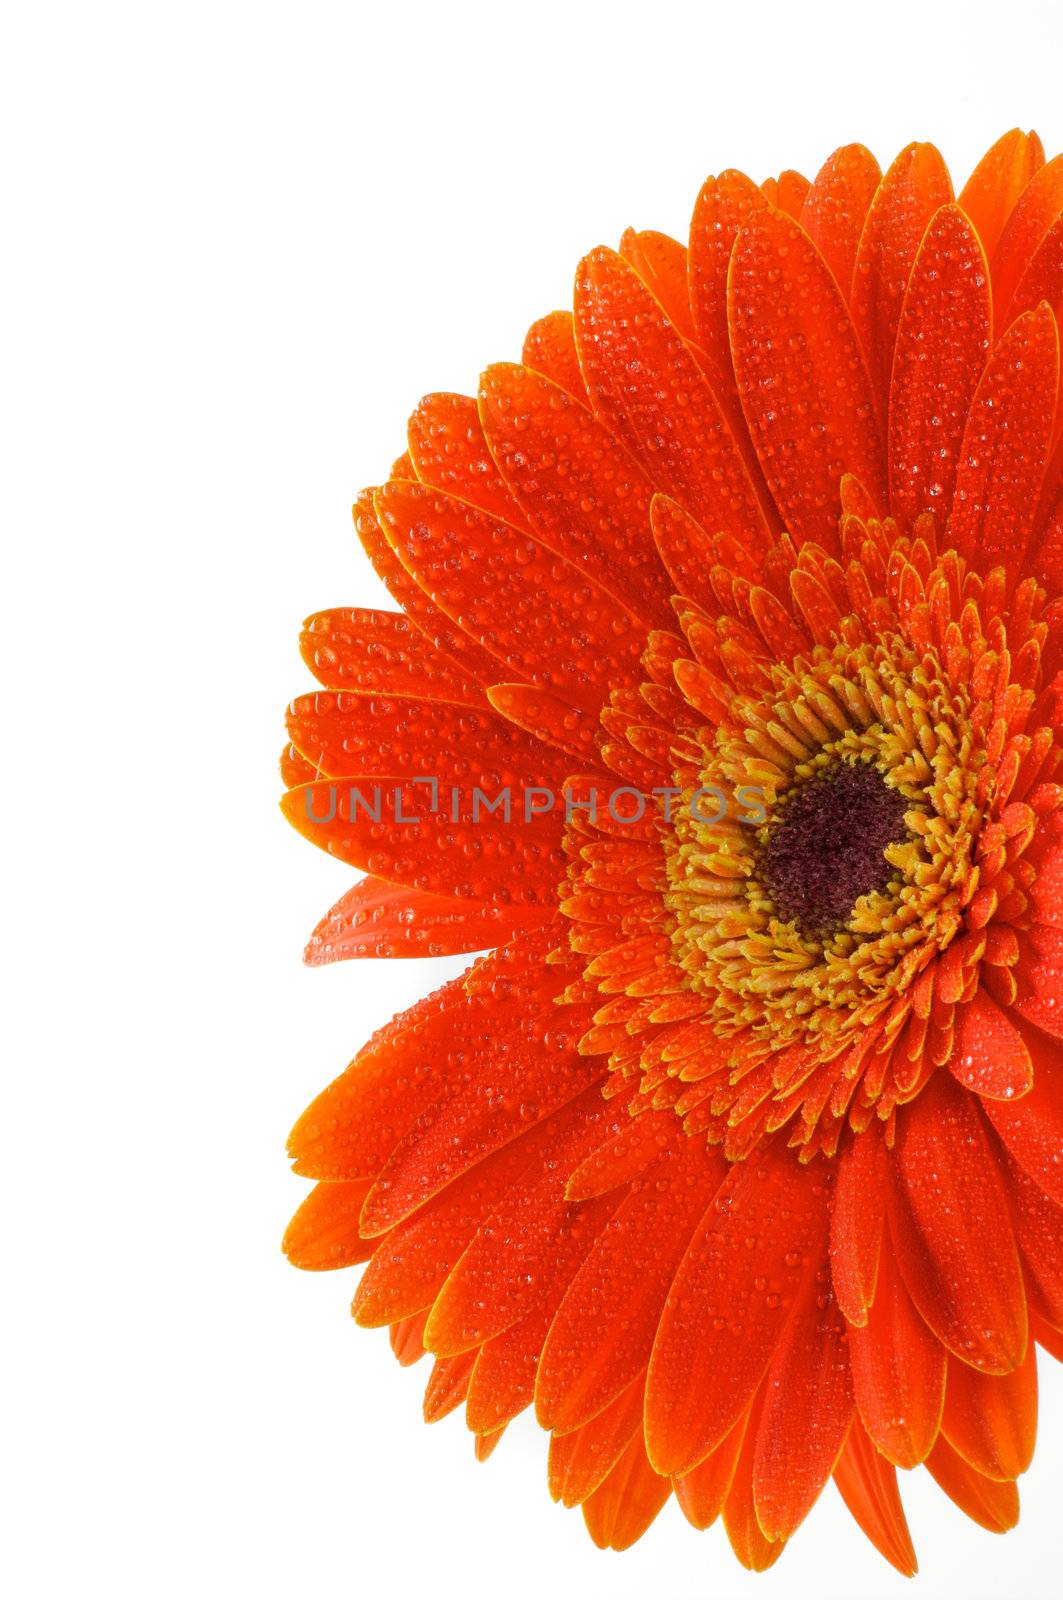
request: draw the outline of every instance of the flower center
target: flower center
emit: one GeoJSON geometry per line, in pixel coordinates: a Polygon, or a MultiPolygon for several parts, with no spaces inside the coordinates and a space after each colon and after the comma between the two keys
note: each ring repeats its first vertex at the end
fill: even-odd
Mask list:
{"type": "Polygon", "coordinates": [[[824,768],[789,794],[760,851],[756,873],[768,891],[781,918],[795,923],[808,937],[823,937],[841,929],[859,897],[885,889],[895,870],[883,855],[887,847],[906,838],[904,816],[909,803],[898,789],[888,784],[875,764],[841,759],[824,768]]]}

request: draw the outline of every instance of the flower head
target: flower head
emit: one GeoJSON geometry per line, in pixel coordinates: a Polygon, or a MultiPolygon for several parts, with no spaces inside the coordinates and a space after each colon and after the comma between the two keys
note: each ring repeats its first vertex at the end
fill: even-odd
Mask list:
{"type": "Polygon", "coordinates": [[[400,1361],[435,1356],[424,1408],[430,1421],[463,1403],[481,1456],[528,1404],[550,1432],[550,1492],[582,1509],[595,1542],[622,1548],[640,1536],[672,1492],[697,1528],[721,1515],[737,1556],[754,1569],[774,1562],[831,1475],[866,1534],[901,1571],[915,1570],[895,1472],[923,1465],[974,1520],[999,1531],[1013,1525],[1036,1418],[1036,1346],[1063,1355],[1063,464],[1058,318],[1063,314],[1063,156],[1046,164],[1037,136],[1010,132],[989,151],[958,197],[934,147],[910,145],[884,174],[860,145],[836,151],[811,185],[792,172],[758,187],[736,171],[705,182],[685,247],[657,232],[630,233],[580,262],[573,306],[532,326],[519,364],[488,367],[478,397],[429,395],[410,419],[408,454],[354,508],[360,540],[400,609],[327,611],[307,622],[303,655],[323,687],[291,705],[284,809],[299,831],[365,873],[312,936],[308,960],[491,952],[377,1033],[295,1127],[295,1170],[318,1180],[285,1238],[289,1256],[306,1268],[368,1263],[353,1303],[360,1324],[389,1326],[400,1361]]]}

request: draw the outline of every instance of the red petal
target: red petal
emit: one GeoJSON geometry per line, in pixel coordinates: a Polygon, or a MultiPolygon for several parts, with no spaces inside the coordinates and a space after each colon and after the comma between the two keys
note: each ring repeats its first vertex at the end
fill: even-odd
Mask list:
{"type": "Polygon", "coordinates": [[[552,1326],[542,1354],[535,1401],[542,1426],[567,1433],[591,1419],[616,1397],[647,1363],[668,1289],[693,1229],[710,1203],[723,1173],[722,1158],[700,1141],[678,1135],[675,1143],[646,1174],[614,1215],[570,1287],[552,1326]]]}
{"type": "MultiPolygon", "coordinates": [[[[1012,320],[1045,300],[1052,308],[1058,323],[1063,313],[1063,216],[1060,216],[1045,236],[1020,281],[1011,304],[1009,315],[1012,320]]],[[[1054,475],[1049,481],[1058,481],[1054,475]]]]}
{"type": "Polygon", "coordinates": [[[977,229],[987,256],[991,256],[1015,204],[1036,172],[1044,164],[1044,150],[1036,133],[1025,134],[1014,128],[995,143],[977,165],[959,197],[958,203],[977,229]]]}
{"type": "Polygon", "coordinates": [[[863,1531],[883,1556],[905,1576],[913,1576],[917,1570],[915,1554],[897,1487],[895,1468],[878,1453],[860,1424],[855,1422],[834,1471],[834,1480],[848,1509],[863,1531]]]}
{"type": "Polygon", "coordinates": [[[668,584],[648,533],[648,516],[652,487],[634,459],[588,411],[550,381],[525,367],[499,364],[488,368],[481,378],[480,404],[484,427],[498,466],[541,543],[560,553],[599,584],[622,597],[640,616],[666,625],[670,617],[668,584]]]}
{"type": "Polygon", "coordinates": [[[303,1202],[289,1224],[281,1246],[291,1262],[304,1270],[329,1270],[357,1264],[370,1257],[377,1241],[362,1239],[358,1225],[361,1209],[371,1181],[363,1179],[352,1182],[325,1182],[317,1184],[303,1202]]]}
{"type": "Polygon", "coordinates": [[[903,1278],[917,1308],[942,1343],[961,1359],[988,1372],[1010,1373],[1024,1358],[1027,1339],[1026,1308],[1021,1269],[1004,1185],[978,1111],[978,1102],[939,1071],[899,1117],[896,1156],[897,1181],[891,1192],[891,1225],[903,1278]]]}
{"type": "Polygon", "coordinates": [[[647,1445],[657,1469],[678,1475],[689,1471],[722,1441],[749,1403],[768,1366],[801,1287],[822,1265],[827,1231],[826,1193],[822,1175],[799,1165],[792,1153],[771,1145],[742,1164],[732,1166],[685,1253],[662,1312],[647,1379],[647,1445]]]}
{"type": "Polygon", "coordinates": [[[800,221],[830,269],[845,300],[849,298],[857,250],[867,213],[881,180],[881,170],[873,155],[861,144],[852,144],[836,150],[829,158],[814,180],[802,207],[800,221]]]}
{"type": "Polygon", "coordinates": [[[1033,1065],[1029,1051],[1020,1033],[984,990],[979,990],[969,1004],[958,1009],[953,1050],[948,1062],[949,1070],[962,1085],[984,1097],[1008,1101],[1026,1094],[1033,1084],[1033,1065]]]}
{"type": "Polygon", "coordinates": [[[367,1235],[388,1230],[484,1157],[550,1119],[553,1140],[580,1139],[578,1128],[588,1117],[600,1123],[604,1107],[598,1089],[603,1063],[579,1054],[574,1047],[583,1028],[582,1020],[571,1021],[555,1008],[536,997],[524,1004],[495,1006],[481,1023],[482,1033],[456,1056],[446,1089],[418,1119],[391,1154],[367,1200],[361,1225],[367,1235]]]}
{"type": "Polygon", "coordinates": [[[342,1075],[324,1090],[301,1116],[289,1138],[288,1149],[298,1173],[315,1178],[373,1178],[408,1127],[442,1089],[450,1057],[448,1048],[469,1024],[478,1020],[460,977],[428,995],[377,1032],[342,1075]]]}
{"type": "Polygon", "coordinates": [[[522,351],[522,364],[539,373],[585,404],[590,404],[579,363],[571,311],[556,311],[538,320],[528,331],[522,351]]]}
{"type": "Polygon", "coordinates": [[[583,1516],[594,1543],[600,1548],[627,1549],[639,1539],[656,1517],[670,1496],[672,1487],[669,1479],[658,1476],[650,1466],[641,1435],[636,1435],[604,1482],[583,1504],[583,1516]]]}
{"type": "Polygon", "coordinates": [[[527,927],[537,925],[551,914],[546,908],[522,913],[513,908],[466,901],[394,886],[368,876],[340,899],[316,927],[305,952],[307,965],[318,966],[354,958],[415,958],[459,954],[493,948],[527,927]]]}
{"type": "Polygon", "coordinates": [[[546,747],[486,706],[478,708],[404,696],[316,692],[298,697],[289,707],[285,723],[292,743],[317,770],[316,776],[388,777],[430,775],[440,782],[479,786],[490,793],[508,784],[561,787],[572,763],[558,752],[546,747]]]}
{"type": "Polygon", "coordinates": [[[1037,1378],[1035,1344],[1031,1339],[1024,1362],[1012,1373],[1002,1376],[986,1375],[950,1357],[941,1429],[951,1445],[977,1472],[999,1481],[1012,1480],[1027,1469],[1033,1457],[1037,1419],[1037,1378]]]}
{"type": "Polygon", "coordinates": [[[942,1437],[938,1440],[925,1465],[944,1492],[973,1520],[990,1532],[1003,1533],[1016,1525],[1019,1513],[1018,1493],[1013,1482],[1001,1483],[985,1478],[966,1463],[942,1437]]]}
{"type": "Polygon", "coordinates": [[[886,1147],[873,1127],[851,1141],[837,1157],[834,1189],[832,1194],[830,1244],[833,1287],[839,1304],[849,1322],[863,1326],[867,1320],[867,1308],[874,1298],[885,1213],[885,1192],[888,1179],[886,1147]]]}
{"type": "Polygon", "coordinates": [[[397,603],[415,625],[433,651],[438,652],[448,669],[461,675],[464,680],[482,683],[498,676],[495,659],[472,640],[444,614],[402,564],[388,540],[378,518],[375,506],[376,490],[368,489],[359,496],[353,509],[355,527],[360,541],[375,570],[397,603]]]}
{"type": "Polygon", "coordinates": [[[484,691],[480,681],[469,678],[433,646],[404,614],[379,610],[346,608],[317,613],[306,621],[300,643],[304,662],[327,689],[401,694],[465,704],[482,704],[484,691]]]}
{"type": "Polygon", "coordinates": [[[1051,1325],[1041,1317],[1035,1314],[1031,1322],[1031,1328],[1032,1334],[1036,1341],[1044,1350],[1058,1361],[1063,1362],[1063,1331],[1051,1325]]]}
{"type": "Polygon", "coordinates": [[[721,1513],[730,1491],[745,1438],[749,1419],[748,1413],[742,1416],[718,1447],[691,1471],[675,1479],[676,1498],[688,1521],[699,1530],[709,1527],[721,1513]]]}
{"type": "Polygon", "coordinates": [[[785,1548],[785,1541],[772,1542],[766,1538],[757,1517],[753,1491],[753,1466],[761,1412],[762,1396],[758,1396],[757,1401],[753,1404],[738,1460],[723,1511],[724,1526],[736,1558],[749,1570],[764,1571],[773,1565],[785,1548]]]}
{"type": "Polygon", "coordinates": [[[998,330],[1006,328],[1012,320],[1011,308],[1013,296],[1027,267],[1045,236],[1063,209],[1063,155],[1058,155],[1037,171],[1017,202],[992,257],[993,284],[998,330]]]}
{"type": "Polygon", "coordinates": [[[850,1352],[857,1408],[868,1435],[882,1454],[897,1467],[910,1468],[925,1459],[937,1436],[943,1404],[946,1369],[946,1352],[916,1311],[898,1272],[891,1243],[887,1241],[880,1264],[877,1291],[865,1326],[850,1328],[850,1352]]]}
{"type": "Polygon", "coordinates": [[[1063,1205],[1063,1067],[1059,1060],[1059,1047],[1033,1029],[1024,1028],[1024,1036],[1034,1059],[1034,1086],[1028,1094],[1015,1102],[985,1101],[985,1112],[1015,1160],[1057,1204],[1063,1205]]]}
{"type": "Polygon", "coordinates": [[[600,725],[599,716],[570,703],[546,689],[530,685],[505,683],[490,685],[487,690],[488,701],[501,715],[532,734],[534,738],[576,756],[585,766],[600,767],[601,763],[595,737],[600,725]]]}
{"type": "Polygon", "coordinates": [[[378,493],[376,504],[388,536],[405,565],[438,606],[518,678],[541,683],[565,696],[597,705],[613,688],[640,681],[639,660],[644,633],[636,618],[587,575],[537,541],[456,500],[421,485],[393,482],[378,493]]]}
{"type": "Polygon", "coordinates": [[[568,1506],[580,1504],[600,1486],[634,1437],[642,1432],[644,1385],[644,1373],[640,1373],[633,1381],[603,1412],[582,1427],[568,1434],[552,1436],[549,1449],[549,1486],[552,1497],[568,1506]]]}
{"type": "Polygon", "coordinates": [[[667,570],[674,592],[694,602],[712,614],[717,610],[718,604],[712,584],[711,571],[715,558],[712,542],[700,525],[676,502],[664,495],[653,496],[650,509],[651,526],[661,561],[667,570]]]}
{"type": "Polygon", "coordinates": [[[669,236],[653,230],[636,231],[628,228],[620,242],[620,253],[639,276],[684,339],[693,340],[695,335],[687,291],[687,252],[683,245],[669,236]]]}
{"type": "Polygon", "coordinates": [[[467,1352],[455,1357],[437,1359],[434,1363],[426,1388],[422,1406],[424,1419],[428,1423],[436,1422],[452,1412],[465,1401],[475,1359],[475,1353],[467,1352]]]}
{"type": "Polygon", "coordinates": [[[502,810],[489,812],[473,791],[456,790],[458,821],[451,821],[452,797],[444,793],[435,810],[430,783],[404,780],[394,784],[378,779],[359,780],[355,777],[317,783],[288,791],[280,804],[289,822],[312,843],[358,869],[411,888],[498,904],[508,904],[516,884],[522,909],[556,904],[556,891],[563,867],[558,819],[546,812],[524,819],[528,795],[513,793],[509,821],[502,810]]]}
{"type": "Polygon", "coordinates": [[[753,1482],[757,1518],[766,1536],[772,1541],[788,1539],[805,1518],[832,1473],[853,1414],[853,1394],[843,1319],[828,1289],[829,1269],[825,1266],[807,1281],[803,1296],[783,1334],[768,1371],[754,1453],[753,1482]]]}
{"type": "Polygon", "coordinates": [[[476,1435],[474,1441],[475,1456],[478,1462],[485,1462],[493,1453],[505,1432],[504,1426],[484,1435],[476,1435]]]}
{"type": "Polygon", "coordinates": [[[792,169],[788,169],[779,174],[778,178],[768,178],[761,186],[763,191],[779,209],[796,220],[799,218],[811,187],[810,181],[800,173],[792,169]]]}
{"type": "Polygon", "coordinates": [[[419,481],[466,501],[511,524],[522,526],[523,518],[495,464],[487,445],[475,399],[459,394],[439,393],[426,396],[408,420],[408,438],[411,458],[419,481]]]}
{"type": "Polygon", "coordinates": [[[690,297],[698,340],[719,373],[731,373],[731,357],[726,305],[726,285],[731,253],[739,230],[768,209],[768,202],[754,183],[742,173],[733,170],[708,179],[699,194],[692,217],[688,255],[690,297]]]}
{"type": "Polygon", "coordinates": [[[992,353],[973,400],[962,442],[949,535],[958,552],[981,571],[1003,564],[1012,576],[1018,572],[1031,534],[1051,440],[1059,382],[1059,339],[1054,317],[1046,305],[1023,315],[1009,330],[992,353]]]}
{"type": "Polygon", "coordinates": [[[584,1231],[588,1251],[595,1235],[586,1233],[586,1217],[593,1217],[593,1209],[565,1201],[566,1176],[590,1149],[601,1144],[627,1114],[622,1102],[606,1101],[596,1092],[556,1120],[557,1130],[549,1161],[540,1174],[504,1198],[469,1245],[437,1297],[425,1331],[425,1345],[436,1354],[451,1355],[485,1342],[526,1315],[548,1280],[561,1238],[584,1231]]]}
{"type": "Polygon", "coordinates": [[[279,771],[283,785],[287,788],[299,787],[314,780],[318,775],[316,768],[303,757],[292,745],[287,744],[279,760],[279,771]]]}
{"type": "Polygon", "coordinates": [[[1063,1328],[1063,1206],[1055,1204],[1034,1180],[1009,1156],[1005,1156],[1017,1236],[1027,1276],[1027,1290],[1031,1308],[1036,1306],[1044,1317],[1055,1326],[1063,1328]]]}
{"type": "Polygon", "coordinates": [[[890,507],[911,524],[922,512],[932,512],[943,528],[949,515],[966,420],[989,349],[991,318],[988,265],[974,229],[957,206],[946,206],[937,213],[926,232],[915,261],[901,312],[890,390],[889,425],[890,507]]]}
{"type": "Polygon", "coordinates": [[[423,1332],[427,1315],[425,1310],[410,1317],[402,1319],[390,1325],[389,1336],[392,1349],[400,1365],[404,1367],[413,1365],[427,1353],[423,1344],[423,1332]]]}
{"type": "Polygon", "coordinates": [[[641,463],[654,485],[680,502],[701,524],[714,532],[725,529],[743,538],[766,539],[767,526],[739,449],[715,397],[689,349],[635,274],[615,252],[601,247],[583,259],[577,275],[575,313],[580,359],[587,373],[596,412],[641,463]]]}
{"type": "Polygon", "coordinates": [[[490,1432],[513,1418],[533,1401],[537,1370],[546,1335],[570,1282],[586,1257],[591,1243],[608,1219],[617,1202],[614,1196],[591,1202],[584,1211],[584,1228],[559,1238],[550,1277],[543,1282],[540,1296],[530,1314],[483,1346],[473,1372],[466,1410],[468,1425],[478,1432],[490,1432]]]}
{"type": "Polygon", "coordinates": [[[873,392],[881,417],[885,419],[897,330],[903,297],[918,248],[932,216],[953,198],[951,179],[939,152],[930,144],[912,144],[903,150],[886,173],[871,206],[860,241],[853,280],[852,303],[853,320],[868,362],[873,392]]]}
{"type": "Polygon", "coordinates": [[[570,1200],[582,1200],[606,1193],[620,1185],[640,1177],[659,1155],[673,1142],[675,1113],[670,1109],[661,1113],[645,1112],[630,1119],[613,1139],[588,1156],[573,1172],[568,1181],[566,1193],[570,1200]]]}
{"type": "Polygon", "coordinates": [[[360,1326],[378,1326],[403,1318],[431,1306],[454,1266],[487,1216],[496,1208],[500,1199],[547,1155],[553,1134],[549,1124],[517,1139],[475,1165],[381,1240],[358,1286],[352,1309],[360,1326]]]}
{"type": "Polygon", "coordinates": [[[801,228],[778,211],[754,218],[735,244],[728,283],[728,313],[737,384],[750,431],[769,486],[788,529],[799,543],[811,538],[836,547],[840,481],[843,471],[855,473],[879,501],[883,494],[883,461],[867,374],[844,300],[823,260],[801,228]]]}

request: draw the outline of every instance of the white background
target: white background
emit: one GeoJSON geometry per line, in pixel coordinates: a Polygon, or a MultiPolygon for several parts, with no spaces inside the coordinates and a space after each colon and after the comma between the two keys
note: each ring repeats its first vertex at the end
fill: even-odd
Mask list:
{"type": "Polygon", "coordinates": [[[758,1580],[736,1567],[720,1529],[697,1535],[671,1506],[632,1553],[602,1555],[545,1491],[545,1441],[527,1419],[478,1467],[460,1414],[429,1430],[419,1420],[425,1366],[400,1372],[382,1334],[356,1331],[346,1312],[354,1275],[298,1275],[281,1260],[278,1238],[303,1189],[283,1159],[287,1126],[376,1024],[440,978],[418,963],[303,969],[302,940],[350,879],[286,828],[274,804],[284,701],[309,683],[295,650],[299,620],[312,609],[379,598],[351,532],[350,500],[403,449],[405,417],[423,391],[474,387],[487,360],[516,358],[529,321],[568,300],[575,260],[631,223],[684,233],[704,175],[735,164],[760,177],[791,164],[811,175],[835,144],[861,138],[885,163],[913,136],[938,141],[960,182],[982,149],[1011,124],[1038,127],[1051,151],[1062,144],[1059,9],[1051,4],[674,4],[184,4],[9,6],[1,42],[4,550],[6,1071],[5,1358],[12,1596],[360,1595],[665,1596],[1046,1596],[1055,1589],[1063,1466],[1063,1368],[1044,1372],[1041,1447],[1023,1489],[1023,1523],[1003,1540],[977,1530],[919,1473],[904,1490],[924,1571],[911,1590],[867,1546],[830,1488],[776,1569],[758,1580]]]}

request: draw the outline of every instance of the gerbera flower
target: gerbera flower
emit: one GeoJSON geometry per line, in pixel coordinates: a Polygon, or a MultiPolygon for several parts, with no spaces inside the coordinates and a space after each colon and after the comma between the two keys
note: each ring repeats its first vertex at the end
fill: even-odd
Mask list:
{"type": "Polygon", "coordinates": [[[996,1531],[1013,1525],[1036,1426],[1036,1346],[1063,1355],[1063,460],[1058,319],[1063,311],[1063,161],[1017,130],[993,146],[958,196],[934,147],[910,145],[884,174],[860,145],[836,151],[811,184],[791,171],[759,187],[733,170],[704,183],[686,247],[658,232],[632,232],[579,263],[573,307],[534,324],[519,363],[488,367],[478,396],[429,395],[410,418],[407,455],[354,508],[359,537],[399,609],[327,611],[308,620],[302,651],[322,687],[291,705],[284,810],[305,836],[365,873],[313,933],[308,961],[491,952],[378,1032],[300,1120],[290,1140],[297,1171],[318,1181],[287,1232],[287,1254],[303,1268],[367,1264],[353,1302],[359,1324],[389,1327],[399,1361],[435,1357],[423,1405],[430,1421],[463,1403],[481,1457],[529,1404],[548,1431],[551,1494],[582,1509],[594,1541],[621,1549],[639,1537],[672,1493],[696,1528],[722,1518],[736,1555],[752,1569],[774,1562],[832,1474],[856,1521],[895,1567],[915,1570],[895,1472],[923,1465],[971,1518],[996,1531]]]}

